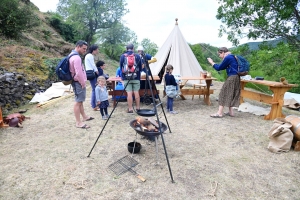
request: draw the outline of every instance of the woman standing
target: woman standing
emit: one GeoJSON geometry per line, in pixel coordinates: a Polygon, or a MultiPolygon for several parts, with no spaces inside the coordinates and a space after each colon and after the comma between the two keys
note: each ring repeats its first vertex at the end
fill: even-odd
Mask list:
{"type": "Polygon", "coordinates": [[[224,114],[229,116],[234,117],[233,108],[233,107],[237,107],[239,106],[240,94],[241,87],[240,86],[240,77],[237,73],[238,71],[238,63],[234,55],[231,55],[227,48],[225,47],[221,47],[223,48],[218,49],[218,53],[219,57],[223,60],[221,64],[215,64],[211,58],[207,58],[208,62],[218,71],[222,70],[226,70],[227,76],[227,78],[223,85],[219,95],[219,109],[217,113],[210,115],[210,117],[217,118],[222,118],[224,114]],[[224,106],[229,107],[229,112],[225,113],[223,113],[224,106]]]}
{"type": "Polygon", "coordinates": [[[92,88],[91,101],[91,105],[94,111],[98,111],[100,110],[96,105],[95,91],[98,74],[98,70],[95,64],[94,56],[97,54],[98,54],[98,46],[96,45],[91,45],[88,51],[88,52],[85,57],[85,66],[86,70],[93,70],[97,75],[94,79],[90,80],[89,79],[92,88]]]}

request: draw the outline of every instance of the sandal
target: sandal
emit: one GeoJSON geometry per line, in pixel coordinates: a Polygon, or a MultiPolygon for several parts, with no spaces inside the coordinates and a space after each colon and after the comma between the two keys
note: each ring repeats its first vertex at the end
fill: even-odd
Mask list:
{"type": "Polygon", "coordinates": [[[95,119],[92,117],[87,118],[89,119],[83,120],[85,121],[89,121],[95,119]]]}
{"type": "Polygon", "coordinates": [[[223,116],[218,114],[217,112],[216,114],[210,115],[210,117],[215,118],[222,118],[223,116]]]}
{"type": "Polygon", "coordinates": [[[232,117],[234,117],[234,115],[232,115],[228,112],[224,112],[224,115],[232,117]]]}
{"type": "Polygon", "coordinates": [[[91,127],[85,124],[84,125],[77,127],[79,126],[75,126],[78,128],[87,129],[91,127]]]}

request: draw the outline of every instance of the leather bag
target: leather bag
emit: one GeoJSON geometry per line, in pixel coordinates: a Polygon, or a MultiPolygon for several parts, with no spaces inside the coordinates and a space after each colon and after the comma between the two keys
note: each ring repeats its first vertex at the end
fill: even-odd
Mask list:
{"type": "Polygon", "coordinates": [[[87,80],[92,80],[96,78],[96,74],[95,74],[94,70],[87,70],[86,72],[87,80]]]}

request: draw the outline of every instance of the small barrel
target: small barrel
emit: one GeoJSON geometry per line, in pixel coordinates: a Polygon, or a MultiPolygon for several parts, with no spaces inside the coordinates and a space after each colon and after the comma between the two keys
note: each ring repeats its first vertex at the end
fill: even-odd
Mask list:
{"type": "Polygon", "coordinates": [[[300,117],[295,115],[289,115],[284,118],[288,121],[289,121],[292,125],[291,129],[294,134],[294,138],[299,141],[300,141],[300,117]]]}

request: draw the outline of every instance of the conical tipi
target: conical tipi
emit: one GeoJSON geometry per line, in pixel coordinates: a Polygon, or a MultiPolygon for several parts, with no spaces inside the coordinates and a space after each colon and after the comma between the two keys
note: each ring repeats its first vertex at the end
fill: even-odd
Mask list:
{"type": "Polygon", "coordinates": [[[149,64],[150,68],[153,75],[159,75],[161,79],[165,71],[165,65],[170,64],[174,67],[173,74],[177,74],[183,77],[191,77],[200,76],[200,71],[204,71],[203,70],[197,60],[191,49],[182,34],[178,26],[177,19],[176,17],[176,23],[174,28],[170,34],[167,39],[159,50],[154,57],[157,59],[157,62],[149,64]]]}

